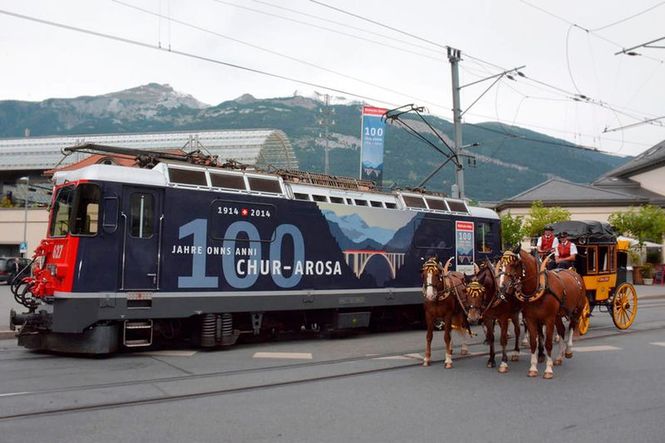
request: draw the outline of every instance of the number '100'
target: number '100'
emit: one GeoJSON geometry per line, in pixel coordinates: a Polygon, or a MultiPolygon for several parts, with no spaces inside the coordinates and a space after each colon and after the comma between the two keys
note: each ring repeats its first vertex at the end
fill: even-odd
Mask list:
{"type": "MultiPolygon", "coordinates": [[[[236,221],[227,228],[224,236],[223,247],[225,251],[230,250],[231,254],[222,254],[222,269],[224,278],[231,287],[239,289],[250,288],[257,280],[260,274],[237,275],[235,249],[237,237],[241,233],[247,234],[250,248],[256,251],[255,258],[261,261],[262,253],[262,247],[265,243],[261,242],[258,230],[253,224],[247,221],[236,221]]],[[[193,236],[193,247],[202,249],[203,254],[192,254],[192,276],[178,276],[178,288],[219,288],[219,277],[206,275],[207,249],[207,219],[196,219],[180,227],[179,232],[179,238],[182,239],[189,236],[193,236]]],[[[269,244],[269,262],[281,261],[282,245],[285,236],[290,236],[293,243],[293,264],[304,261],[305,257],[304,239],[301,232],[294,224],[281,224],[276,227],[273,237],[273,241],[269,244]]],[[[296,286],[302,278],[302,274],[293,273],[289,277],[279,274],[271,274],[273,282],[281,288],[290,288],[296,286]]]]}

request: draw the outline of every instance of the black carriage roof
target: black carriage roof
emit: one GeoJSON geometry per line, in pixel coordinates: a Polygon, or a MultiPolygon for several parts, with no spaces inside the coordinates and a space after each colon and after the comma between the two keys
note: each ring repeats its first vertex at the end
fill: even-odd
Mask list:
{"type": "Polygon", "coordinates": [[[609,224],[596,221],[585,220],[583,221],[569,221],[553,223],[552,226],[556,235],[566,231],[571,241],[575,242],[581,240],[585,243],[616,243],[618,234],[609,224]]]}

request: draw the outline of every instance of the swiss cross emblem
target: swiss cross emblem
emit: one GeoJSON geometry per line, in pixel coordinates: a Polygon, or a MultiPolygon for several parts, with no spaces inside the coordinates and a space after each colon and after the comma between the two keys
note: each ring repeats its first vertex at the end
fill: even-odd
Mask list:
{"type": "Polygon", "coordinates": [[[247,208],[243,208],[241,211],[241,215],[244,217],[248,216],[249,212],[247,208]]]}

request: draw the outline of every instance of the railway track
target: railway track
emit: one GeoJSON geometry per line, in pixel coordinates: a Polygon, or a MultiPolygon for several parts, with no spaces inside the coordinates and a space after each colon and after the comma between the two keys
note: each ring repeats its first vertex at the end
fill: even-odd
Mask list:
{"type": "MultiPolygon", "coordinates": [[[[331,374],[317,375],[269,382],[217,388],[199,391],[174,394],[163,393],[159,395],[127,400],[101,402],[85,405],[74,405],[56,408],[25,411],[0,415],[0,423],[9,421],[88,412],[170,402],[272,389],[289,386],[323,382],[384,372],[399,371],[420,366],[422,362],[414,358],[410,360],[401,360],[393,362],[388,366],[339,371],[331,374]]],[[[0,400],[16,401],[22,397],[35,397],[87,391],[122,388],[188,381],[220,378],[241,375],[245,376],[253,374],[277,373],[281,371],[295,372],[297,370],[325,367],[332,371],[336,366],[410,354],[422,351],[422,348],[398,351],[388,354],[353,357],[313,362],[308,362],[257,368],[232,370],[119,382],[77,386],[12,393],[0,394],[0,400]]],[[[641,328],[625,331],[618,331],[611,327],[606,327],[614,331],[609,333],[603,333],[577,338],[577,343],[597,340],[616,336],[646,333],[665,329],[665,323],[661,320],[641,321],[641,328]]],[[[477,352],[466,356],[457,356],[456,361],[486,357],[488,352],[477,352]]],[[[481,343],[473,343],[474,347],[485,346],[481,343]]],[[[605,328],[594,328],[594,331],[601,331],[605,328]]],[[[440,352],[443,348],[435,349],[440,352]]]]}

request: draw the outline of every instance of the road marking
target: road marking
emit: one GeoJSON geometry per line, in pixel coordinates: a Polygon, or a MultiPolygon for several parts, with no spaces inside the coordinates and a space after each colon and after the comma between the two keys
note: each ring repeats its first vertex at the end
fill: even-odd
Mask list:
{"type": "Polygon", "coordinates": [[[599,345],[597,346],[580,346],[582,347],[574,346],[573,348],[573,352],[591,352],[612,351],[621,350],[621,348],[609,345],[599,345]]]}
{"type": "Polygon", "coordinates": [[[392,355],[394,356],[390,356],[378,357],[372,359],[374,360],[410,360],[413,358],[405,355],[392,355]]]}
{"type": "Polygon", "coordinates": [[[284,359],[293,359],[312,360],[312,353],[301,353],[291,352],[293,353],[285,352],[256,352],[253,356],[253,358],[261,358],[284,359]]]}
{"type": "Polygon", "coordinates": [[[168,356],[177,357],[191,357],[199,352],[195,350],[161,350],[159,351],[150,351],[135,353],[135,355],[153,356],[170,357],[168,356]]]}
{"type": "Polygon", "coordinates": [[[665,342],[652,342],[654,343],[649,343],[652,345],[665,347],[665,342]]]}
{"type": "Polygon", "coordinates": [[[30,394],[30,392],[26,391],[22,392],[4,393],[0,394],[0,397],[6,397],[22,395],[26,394],[30,394]]]}

